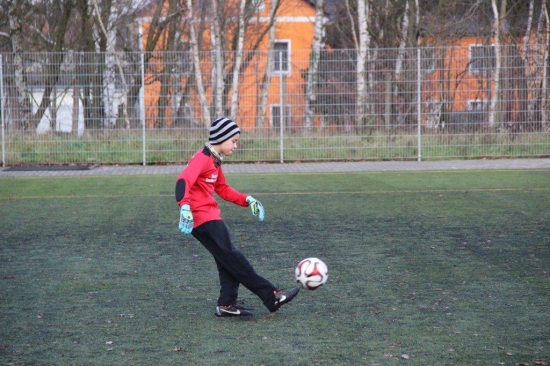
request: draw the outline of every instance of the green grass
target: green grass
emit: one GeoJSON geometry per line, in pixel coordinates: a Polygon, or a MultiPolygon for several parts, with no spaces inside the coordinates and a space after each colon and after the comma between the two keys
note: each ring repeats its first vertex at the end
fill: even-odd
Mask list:
{"type": "MultiPolygon", "coordinates": [[[[143,162],[143,131],[138,130],[110,130],[88,131],[82,136],[64,133],[47,133],[43,134],[15,132],[7,134],[5,144],[7,165],[90,163],[115,164],[135,164],[143,162]]],[[[328,130],[302,133],[286,131],[283,142],[283,160],[288,161],[382,160],[408,159],[415,161],[418,157],[418,137],[414,129],[408,132],[402,131],[395,133],[379,131],[368,134],[340,133],[328,130]]],[[[515,158],[550,156],[550,134],[537,132],[520,134],[502,133],[495,131],[456,133],[440,132],[427,130],[423,132],[421,140],[421,156],[423,160],[460,159],[472,159],[484,157],[510,157],[515,158]]],[[[183,162],[205,143],[207,130],[197,129],[151,130],[146,131],[145,158],[148,164],[183,162]]],[[[279,162],[282,156],[279,133],[244,131],[239,144],[239,155],[231,158],[233,162],[279,162]]]]}
{"type": "Polygon", "coordinates": [[[258,224],[247,209],[222,202],[223,213],[235,245],[241,249],[260,273],[281,287],[293,286],[293,267],[306,256],[319,256],[329,265],[329,282],[318,291],[302,291],[294,301],[272,316],[246,288],[239,292],[247,304],[257,312],[251,319],[219,319],[212,315],[218,293],[217,275],[212,257],[191,237],[183,236],[177,229],[178,212],[173,196],[175,176],[111,177],[1,178],[0,188],[0,365],[225,365],[396,364],[425,365],[511,365],[550,362],[550,171],[519,171],[388,172],[380,173],[228,175],[229,182],[236,188],[261,200],[266,209],[266,220],[258,224]]]}

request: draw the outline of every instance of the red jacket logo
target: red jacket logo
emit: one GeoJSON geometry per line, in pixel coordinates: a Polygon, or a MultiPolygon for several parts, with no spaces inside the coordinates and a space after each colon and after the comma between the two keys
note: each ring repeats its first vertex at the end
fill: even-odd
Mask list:
{"type": "Polygon", "coordinates": [[[212,178],[207,178],[204,180],[208,183],[215,183],[217,181],[218,175],[217,173],[213,173],[211,177],[212,178]]]}

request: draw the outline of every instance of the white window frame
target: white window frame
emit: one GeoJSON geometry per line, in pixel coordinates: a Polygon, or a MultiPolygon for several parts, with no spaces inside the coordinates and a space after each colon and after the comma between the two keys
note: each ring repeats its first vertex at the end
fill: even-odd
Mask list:
{"type": "Polygon", "coordinates": [[[477,111],[481,112],[485,111],[488,105],[488,101],[484,99],[469,99],[471,100],[467,100],[467,110],[470,111],[477,111]],[[473,107],[475,106],[480,106],[478,107],[473,107]]]}
{"type": "MultiPolygon", "coordinates": [[[[473,58],[472,53],[472,49],[475,48],[491,47],[493,50],[495,52],[495,46],[494,44],[487,45],[481,44],[470,44],[468,47],[468,72],[471,74],[478,75],[486,72],[486,69],[482,69],[475,67],[474,66],[473,58]]],[[[492,73],[494,72],[494,67],[489,71],[492,73]]],[[[496,56],[496,52],[495,54],[495,58],[496,56]]]]}
{"type": "Polygon", "coordinates": [[[289,39],[278,39],[274,41],[274,48],[273,55],[274,59],[273,66],[273,74],[277,75],[284,74],[289,75],[291,72],[291,40],[289,39]],[[286,64],[284,60],[283,61],[286,65],[286,70],[276,69],[276,66],[279,62],[279,54],[275,49],[275,45],[278,44],[284,44],[282,43],[286,44],[286,53],[287,57],[286,64]]]}
{"type": "MultiPolygon", "coordinates": [[[[270,127],[273,128],[280,128],[280,115],[281,105],[279,104],[271,104],[270,107],[270,127]],[[274,108],[278,108],[279,112],[275,118],[274,108]]],[[[290,124],[291,120],[291,111],[290,104],[289,106],[288,104],[284,106],[285,114],[284,118],[285,129],[291,128],[290,124]]]]}

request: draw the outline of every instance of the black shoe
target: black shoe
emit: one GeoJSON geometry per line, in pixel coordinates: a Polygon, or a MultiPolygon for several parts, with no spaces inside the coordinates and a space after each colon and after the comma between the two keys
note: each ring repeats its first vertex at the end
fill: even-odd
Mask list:
{"type": "Polygon", "coordinates": [[[277,290],[275,291],[275,295],[276,299],[275,304],[276,307],[274,311],[278,310],[281,306],[291,301],[297,295],[300,290],[300,286],[297,286],[293,288],[288,290],[277,290]]]}
{"type": "Polygon", "coordinates": [[[249,309],[247,309],[237,304],[233,304],[235,305],[221,306],[217,306],[215,311],[215,315],[219,317],[236,316],[252,316],[253,312],[249,309]]]}

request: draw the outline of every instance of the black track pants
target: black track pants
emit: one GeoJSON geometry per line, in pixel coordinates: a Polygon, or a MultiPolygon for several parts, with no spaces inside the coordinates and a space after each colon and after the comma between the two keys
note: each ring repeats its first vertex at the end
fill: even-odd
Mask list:
{"type": "Polygon", "coordinates": [[[270,312],[276,310],[275,306],[274,285],[266,279],[256,273],[252,266],[242,253],[234,247],[231,242],[229,233],[225,224],[222,220],[215,220],[209,221],[193,229],[192,234],[213,256],[217,265],[221,287],[218,301],[218,305],[230,305],[235,303],[238,293],[239,283],[244,286],[261,299],[270,312]]]}

